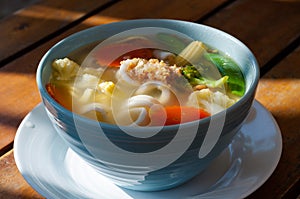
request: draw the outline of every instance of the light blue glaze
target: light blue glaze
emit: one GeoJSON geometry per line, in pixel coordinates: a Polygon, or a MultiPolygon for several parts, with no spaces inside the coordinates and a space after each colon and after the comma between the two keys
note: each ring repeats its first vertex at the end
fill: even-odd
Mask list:
{"type": "MultiPolygon", "coordinates": [[[[212,159],[219,155],[230,143],[233,136],[237,133],[248,113],[254,99],[255,92],[259,78],[259,68],[256,60],[252,53],[245,45],[235,38],[222,31],[206,26],[189,22],[173,20],[149,19],[143,20],[132,20],[103,25],[91,28],[72,35],[59,42],[48,51],[41,60],[37,72],[37,83],[41,96],[49,117],[58,133],[67,143],[71,148],[100,172],[108,176],[118,184],[130,189],[146,191],[153,191],[167,189],[180,185],[196,175],[209,165],[212,159]],[[181,125],[182,130],[186,134],[177,141],[180,143],[190,138],[192,129],[197,129],[197,135],[187,150],[182,152],[184,154],[171,164],[154,172],[145,165],[130,167],[123,163],[116,164],[120,155],[113,152],[109,157],[96,157],[94,153],[102,151],[110,152],[111,148],[103,146],[99,146],[101,142],[107,138],[116,146],[124,150],[141,154],[145,154],[145,162],[152,162],[147,157],[147,153],[162,148],[172,141],[180,125],[167,126],[161,129],[159,133],[147,140],[130,136],[124,133],[118,126],[97,122],[77,115],[67,110],[57,103],[47,92],[44,85],[48,82],[51,71],[51,64],[54,59],[66,57],[71,52],[80,47],[93,42],[102,40],[114,34],[133,28],[139,28],[143,27],[159,27],[172,29],[187,35],[196,40],[200,40],[224,52],[230,56],[240,65],[246,81],[246,93],[240,100],[226,111],[226,117],[224,127],[220,138],[211,152],[205,157],[201,159],[198,158],[199,149],[206,134],[211,118],[207,118],[200,121],[191,122],[181,125]],[[86,140],[83,145],[82,138],[82,131],[86,140]],[[99,132],[100,126],[106,136],[99,132]]],[[[127,130],[132,131],[140,131],[144,133],[150,132],[156,129],[156,127],[139,128],[127,127],[122,127],[127,130]]],[[[218,121],[219,114],[212,117],[218,121]]]]}

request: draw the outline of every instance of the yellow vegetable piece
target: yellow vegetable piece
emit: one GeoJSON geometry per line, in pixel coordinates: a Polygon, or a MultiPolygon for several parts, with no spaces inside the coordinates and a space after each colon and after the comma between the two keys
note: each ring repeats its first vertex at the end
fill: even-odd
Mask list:
{"type": "Polygon", "coordinates": [[[198,41],[193,41],[185,48],[179,54],[175,59],[175,63],[179,66],[183,66],[189,63],[193,65],[194,65],[200,62],[201,59],[203,54],[206,52],[206,47],[202,42],[198,41]]]}

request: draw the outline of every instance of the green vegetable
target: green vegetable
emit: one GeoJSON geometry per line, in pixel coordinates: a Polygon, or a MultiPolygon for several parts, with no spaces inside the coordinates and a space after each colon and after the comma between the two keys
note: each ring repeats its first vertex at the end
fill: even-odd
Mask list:
{"type": "Polygon", "coordinates": [[[199,69],[194,66],[187,66],[181,69],[181,71],[182,75],[187,79],[192,86],[201,85],[205,85],[211,88],[221,87],[225,85],[228,79],[228,76],[224,76],[221,78],[217,80],[208,79],[202,76],[199,71],[201,71],[201,68],[199,68],[199,69]]]}
{"type": "Polygon", "coordinates": [[[184,49],[186,45],[186,44],[175,36],[169,34],[163,33],[158,33],[157,36],[158,40],[165,45],[169,46],[171,48],[172,52],[174,52],[178,53],[184,49]]]}
{"type": "Polygon", "coordinates": [[[185,78],[189,80],[195,78],[201,78],[201,75],[198,69],[194,66],[187,66],[183,68],[182,68],[181,72],[184,76],[185,78]]]}
{"type": "Polygon", "coordinates": [[[230,89],[232,93],[238,96],[243,96],[245,92],[245,84],[244,77],[238,65],[230,58],[219,54],[212,53],[208,53],[204,56],[209,60],[217,67],[220,72],[222,76],[228,76],[227,84],[230,89]]]}

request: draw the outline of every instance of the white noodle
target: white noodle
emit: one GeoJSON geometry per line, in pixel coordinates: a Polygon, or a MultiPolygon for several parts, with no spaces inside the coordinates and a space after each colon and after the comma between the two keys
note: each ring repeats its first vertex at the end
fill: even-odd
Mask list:
{"type": "Polygon", "coordinates": [[[128,106],[129,108],[136,107],[147,107],[149,108],[155,104],[160,104],[160,102],[156,99],[151,96],[147,95],[135,95],[137,96],[132,96],[134,97],[129,98],[128,102],[128,106]]]}
{"type": "Polygon", "coordinates": [[[173,102],[177,100],[170,90],[167,85],[166,86],[163,82],[155,81],[150,81],[145,83],[138,88],[135,93],[139,95],[148,95],[158,100],[161,104],[165,105],[173,103],[173,102]],[[159,92],[158,94],[156,93],[159,92]]]}
{"type": "Polygon", "coordinates": [[[132,65],[133,60],[128,60],[130,59],[123,61],[122,60],[119,71],[117,73],[117,79],[118,79],[124,83],[126,83],[133,86],[138,86],[139,84],[139,82],[135,80],[134,80],[130,77],[129,76],[127,73],[128,67],[131,63],[132,65]]]}
{"type": "Polygon", "coordinates": [[[149,125],[151,121],[150,115],[149,114],[149,110],[153,107],[158,105],[161,106],[160,102],[156,99],[148,95],[137,95],[128,99],[127,104],[124,106],[126,107],[120,114],[116,115],[117,117],[117,121],[121,124],[135,126],[142,126],[149,125]]]}
{"type": "Polygon", "coordinates": [[[145,123],[146,119],[147,119],[148,113],[146,109],[142,107],[138,107],[140,108],[134,108],[130,109],[130,113],[131,113],[135,114],[134,113],[138,114],[138,117],[136,119],[130,126],[134,126],[136,125],[140,126],[144,124],[142,123],[145,123]]]}

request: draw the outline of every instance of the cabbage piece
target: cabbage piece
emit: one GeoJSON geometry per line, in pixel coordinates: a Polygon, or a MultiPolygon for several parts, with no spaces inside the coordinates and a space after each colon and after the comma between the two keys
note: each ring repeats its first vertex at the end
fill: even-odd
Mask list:
{"type": "Polygon", "coordinates": [[[74,85],[77,89],[81,89],[90,88],[94,89],[96,88],[98,84],[100,79],[97,76],[89,74],[83,74],[82,76],[78,76],[75,81],[74,84],[74,85]]]}
{"type": "Polygon", "coordinates": [[[198,41],[192,41],[188,46],[183,49],[175,59],[175,63],[180,66],[184,66],[189,63],[193,64],[197,64],[201,62],[202,56],[206,51],[206,47],[202,42],[198,41]]]}
{"type": "Polygon", "coordinates": [[[225,84],[226,85],[228,78],[228,76],[225,76],[217,80],[212,80],[204,78],[203,77],[198,79],[199,78],[194,78],[190,80],[191,85],[206,85],[207,87],[214,88],[223,88],[225,84]]]}
{"type": "Polygon", "coordinates": [[[236,101],[236,100],[230,98],[225,94],[219,91],[213,92],[209,89],[201,89],[203,90],[195,91],[189,96],[187,104],[191,106],[204,109],[211,114],[214,114],[219,112],[233,105],[236,101]]]}

